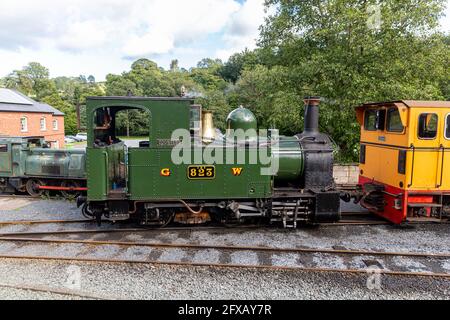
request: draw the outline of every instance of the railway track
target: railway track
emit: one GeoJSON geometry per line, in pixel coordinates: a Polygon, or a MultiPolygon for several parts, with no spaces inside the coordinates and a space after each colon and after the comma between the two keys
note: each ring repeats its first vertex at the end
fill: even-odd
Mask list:
{"type": "MultiPolygon", "coordinates": [[[[64,234],[68,235],[106,232],[110,233],[121,232],[148,232],[155,230],[162,232],[166,232],[186,230],[190,231],[199,230],[207,230],[222,229],[226,230],[247,229],[274,229],[278,226],[254,225],[243,225],[227,226],[220,224],[193,226],[171,226],[163,228],[138,226],[132,223],[119,223],[115,224],[105,220],[99,228],[94,220],[84,219],[37,220],[22,220],[0,221],[0,236],[15,235],[22,235],[26,236],[33,235],[39,235],[43,236],[50,235],[59,235],[64,234]],[[42,231],[44,226],[49,230],[42,231]],[[17,230],[17,232],[11,232],[10,229],[17,230]],[[79,228],[72,228],[79,224],[79,228]],[[8,232],[4,232],[7,228],[8,232]],[[34,231],[35,227],[38,230],[34,231]]],[[[320,225],[329,227],[332,226],[384,225],[389,224],[382,220],[374,219],[366,214],[361,215],[353,215],[337,223],[326,224],[320,225]]]]}
{"type": "Polygon", "coordinates": [[[0,221],[0,228],[1,226],[20,225],[32,225],[53,224],[66,224],[85,223],[89,223],[93,221],[91,220],[83,219],[79,219],[77,220],[32,220],[30,221],[26,220],[6,221],[0,221]]]}
{"type": "MultiPolygon", "coordinates": [[[[155,227],[150,228],[127,223],[128,224],[110,224],[110,222],[104,222],[100,228],[95,221],[84,219],[74,220],[54,220],[14,221],[0,221],[0,237],[17,236],[39,236],[44,237],[46,236],[96,234],[107,233],[111,234],[116,233],[146,233],[153,232],[166,233],[184,231],[202,231],[225,230],[235,231],[244,230],[283,230],[276,226],[252,225],[246,225],[226,226],[218,224],[210,226],[177,226],[161,228],[155,227]],[[21,227],[27,230],[2,232],[3,229],[8,227],[21,227]],[[33,231],[34,226],[41,227],[46,225],[51,229],[56,226],[58,229],[42,231],[38,227],[38,231],[33,231]],[[61,227],[79,225],[81,226],[77,229],[69,228],[61,230],[61,227]],[[111,228],[111,226],[120,226],[116,227],[111,228]]],[[[320,227],[360,226],[376,226],[391,225],[390,223],[382,220],[373,220],[356,219],[354,220],[342,220],[341,222],[325,224],[321,224],[320,227]]],[[[414,224],[422,224],[426,222],[415,222],[414,224]]]]}
{"type": "Polygon", "coordinates": [[[353,250],[336,249],[296,248],[291,248],[255,246],[206,245],[194,244],[172,243],[154,243],[144,242],[122,241],[109,241],[61,239],[40,239],[11,237],[0,237],[0,241],[34,242],[39,243],[81,244],[94,245],[111,245],[128,247],[132,246],[149,247],[153,248],[190,249],[203,250],[208,249],[234,251],[245,251],[285,253],[315,253],[332,254],[355,255],[378,256],[400,256],[405,257],[440,258],[445,259],[450,258],[450,253],[439,254],[429,253],[407,252],[395,252],[375,251],[353,250]]]}
{"type": "MultiPolygon", "coordinates": [[[[376,273],[386,275],[443,278],[450,279],[450,273],[422,271],[407,271],[373,268],[370,267],[357,269],[353,268],[347,268],[343,269],[326,267],[288,266],[284,266],[269,264],[253,264],[206,262],[175,260],[170,261],[166,260],[164,261],[148,259],[144,260],[141,259],[111,258],[80,256],[67,257],[63,256],[41,255],[0,254],[0,259],[12,259],[68,261],[77,262],[108,263],[139,264],[166,266],[211,267],[233,269],[233,268],[252,269],[280,270],[289,271],[318,272],[347,273],[360,274],[367,274],[376,273]]],[[[318,253],[322,251],[327,251],[328,253],[341,254],[374,256],[378,255],[399,257],[397,256],[418,257],[407,253],[381,252],[367,252],[359,251],[351,252],[327,250],[316,250],[312,249],[307,253],[318,253]]],[[[434,256],[427,256],[427,258],[440,259],[448,259],[447,255],[438,255],[434,256]]],[[[273,248],[258,248],[258,250],[277,252],[280,250],[273,248]]],[[[244,250],[249,251],[249,249],[229,247],[225,249],[229,251],[238,250],[244,250]]],[[[20,241],[29,241],[29,239],[23,239],[20,241]]],[[[295,252],[298,249],[288,249],[295,252]]],[[[156,247],[163,247],[159,243],[156,247]]],[[[417,253],[421,257],[425,255],[417,253]]],[[[126,246],[133,246],[131,243],[126,246]]],[[[210,249],[214,247],[209,245],[210,249]]]]}
{"type": "Polygon", "coordinates": [[[119,298],[106,296],[94,295],[90,293],[74,290],[55,288],[47,286],[37,285],[29,285],[21,284],[23,285],[6,284],[0,283],[0,288],[12,289],[29,291],[47,293],[60,295],[64,296],[68,296],[93,300],[123,300],[123,298],[119,298]]]}
{"type": "MultiPolygon", "coordinates": [[[[254,245],[199,243],[199,241],[187,241],[192,233],[203,231],[211,231],[226,235],[243,230],[274,231],[286,232],[280,228],[257,225],[241,225],[227,229],[224,225],[209,226],[169,227],[165,229],[137,227],[127,224],[114,224],[105,223],[99,228],[92,220],[82,219],[66,220],[40,220],[0,221],[0,259],[10,258],[40,260],[70,261],[104,263],[119,263],[159,265],[204,266],[222,268],[244,268],[320,272],[357,273],[364,274],[375,264],[377,274],[450,278],[450,271],[445,266],[450,264],[450,253],[439,253],[367,251],[361,250],[325,248],[269,247],[254,245]],[[403,259],[411,260],[413,264],[425,266],[420,271],[395,264],[403,259]],[[151,237],[145,241],[130,241],[130,237],[151,237]],[[337,261],[340,267],[327,267],[327,261],[337,261]],[[207,255],[212,255],[211,259],[197,259],[207,255]],[[173,237],[185,240],[172,242],[173,237]],[[132,253],[141,251],[141,255],[132,253]],[[363,262],[358,264],[354,261],[363,262]]],[[[389,224],[365,212],[344,212],[342,222],[324,225],[326,227],[340,226],[383,225],[389,224]]]]}
{"type": "Polygon", "coordinates": [[[10,245],[12,252],[0,252],[0,258],[12,258],[38,260],[47,260],[110,263],[120,263],[162,265],[203,266],[222,268],[245,268],[300,271],[321,272],[356,273],[368,273],[374,265],[377,273],[389,275],[417,276],[445,278],[450,279],[450,271],[443,268],[437,270],[435,266],[440,264],[444,265],[450,263],[450,253],[391,252],[367,250],[310,248],[275,247],[184,243],[175,242],[169,243],[161,242],[102,240],[51,239],[43,238],[21,237],[11,235],[0,237],[0,245],[10,245]],[[434,269],[416,271],[412,269],[406,271],[391,262],[399,258],[413,261],[415,265],[420,264],[434,266],[434,269]],[[346,262],[340,267],[326,267],[312,263],[318,256],[329,260],[346,262]],[[65,246],[75,246],[79,246],[79,251],[70,256],[58,254],[47,254],[54,249],[60,253],[66,251],[65,246]],[[43,252],[46,254],[27,254],[27,247],[38,248],[38,253],[43,252]],[[290,260],[289,264],[280,265],[275,261],[281,257],[290,260]],[[364,266],[354,267],[355,260],[370,261],[364,266]],[[216,258],[199,260],[195,257],[209,254],[216,258]],[[241,261],[234,259],[218,259],[217,256],[230,257],[241,256],[241,261]],[[107,257],[102,254],[110,251],[112,247],[117,248],[107,257]],[[133,256],[126,254],[130,250],[141,254],[133,256]],[[247,261],[249,256],[258,257],[255,261],[247,261]],[[170,259],[174,252],[181,256],[170,259]],[[102,253],[100,258],[96,256],[92,252],[102,253]],[[142,252],[148,252],[147,256],[143,259],[142,252]],[[295,264],[291,259],[295,255],[295,264]]]}

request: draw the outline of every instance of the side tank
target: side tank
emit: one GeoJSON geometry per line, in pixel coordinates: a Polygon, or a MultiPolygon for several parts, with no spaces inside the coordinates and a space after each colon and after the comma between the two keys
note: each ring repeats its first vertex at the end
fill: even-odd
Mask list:
{"type": "Polygon", "coordinates": [[[47,149],[38,148],[34,149],[31,149],[27,151],[25,174],[29,176],[41,176],[60,177],[81,178],[85,178],[86,174],[85,163],[85,159],[86,155],[84,150],[65,150],[47,149]]]}

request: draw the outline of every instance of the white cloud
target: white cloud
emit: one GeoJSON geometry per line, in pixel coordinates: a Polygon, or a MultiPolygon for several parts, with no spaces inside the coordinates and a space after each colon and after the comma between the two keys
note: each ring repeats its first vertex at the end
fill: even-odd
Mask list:
{"type": "Polygon", "coordinates": [[[224,43],[226,44],[226,48],[221,48],[216,51],[216,56],[224,60],[226,60],[234,53],[242,51],[247,48],[251,50],[256,47],[256,41],[259,35],[259,28],[264,22],[265,17],[271,12],[265,12],[264,0],[247,0],[242,6],[240,10],[232,14],[231,18],[228,23],[223,38],[224,43]]]}
{"type": "Polygon", "coordinates": [[[77,51],[99,47],[107,43],[111,31],[110,28],[104,26],[100,23],[96,21],[87,21],[83,22],[76,22],[68,26],[66,32],[56,39],[56,43],[59,48],[64,49],[77,51]]]}
{"type": "Polygon", "coordinates": [[[448,0],[447,7],[445,12],[445,16],[441,19],[441,29],[445,32],[450,33],[450,0],[448,0]]]}
{"type": "Polygon", "coordinates": [[[174,48],[174,39],[172,35],[164,32],[156,32],[152,31],[140,37],[135,35],[131,36],[130,40],[126,42],[125,46],[123,47],[123,51],[127,56],[132,57],[141,56],[149,54],[162,54],[168,52],[174,48]]]}
{"type": "Polygon", "coordinates": [[[207,43],[208,37],[224,31],[232,15],[244,7],[236,0],[192,0],[188,1],[170,0],[0,0],[0,60],[9,62],[0,64],[0,77],[24,65],[30,61],[38,61],[50,68],[52,74],[63,74],[70,71],[74,75],[80,74],[86,65],[94,66],[92,72],[100,79],[104,77],[104,61],[113,62],[108,66],[113,73],[124,65],[129,65],[129,61],[123,58],[148,57],[165,63],[174,57],[187,63],[186,68],[195,65],[194,60],[213,55],[211,43],[207,43]],[[195,47],[200,44],[207,45],[207,48],[195,47]]]}
{"type": "Polygon", "coordinates": [[[193,0],[189,1],[167,0],[155,0],[153,1],[147,1],[141,6],[137,6],[139,12],[135,12],[136,21],[141,22],[128,26],[136,33],[130,40],[125,43],[123,49],[127,56],[139,56],[145,54],[158,54],[167,53],[179,45],[183,45],[191,42],[200,37],[221,31],[225,26],[231,14],[239,10],[240,5],[233,0],[193,0]]]}
{"type": "Polygon", "coordinates": [[[95,47],[109,46],[122,48],[125,55],[132,56],[167,53],[180,43],[188,43],[199,37],[221,31],[226,25],[231,14],[239,10],[240,4],[234,0],[193,0],[189,1],[169,0],[130,0],[126,1],[112,0],[68,0],[64,1],[50,0],[31,1],[19,0],[0,0],[0,49],[15,49],[25,46],[41,47],[44,42],[52,41],[54,46],[63,50],[81,51],[95,47]]]}
{"type": "MultiPolygon", "coordinates": [[[[259,32],[258,27],[265,22],[264,0],[174,0],[0,0],[0,77],[33,61],[40,62],[49,68],[52,76],[65,75],[94,74],[97,79],[103,79],[107,72],[119,73],[129,68],[130,61],[123,58],[147,57],[168,68],[171,59],[179,59],[181,66],[188,68],[195,65],[201,58],[215,56],[225,60],[232,54],[243,50],[255,48],[259,32]]],[[[450,31],[450,6],[447,10],[447,17],[442,19],[443,30],[450,31]]]]}

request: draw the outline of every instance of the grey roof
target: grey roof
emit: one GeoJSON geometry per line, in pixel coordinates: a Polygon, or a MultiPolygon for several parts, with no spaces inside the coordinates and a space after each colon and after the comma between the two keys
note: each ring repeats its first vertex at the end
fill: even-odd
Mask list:
{"type": "Polygon", "coordinates": [[[33,100],[19,92],[14,90],[4,88],[0,88],[0,112],[20,112],[43,113],[50,113],[58,116],[62,116],[65,114],[60,111],[54,108],[47,104],[37,102],[33,100]]]}

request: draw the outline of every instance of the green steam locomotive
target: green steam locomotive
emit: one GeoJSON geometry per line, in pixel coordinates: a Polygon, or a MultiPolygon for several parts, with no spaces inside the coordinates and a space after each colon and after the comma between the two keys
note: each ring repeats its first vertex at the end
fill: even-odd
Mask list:
{"type": "Polygon", "coordinates": [[[212,114],[188,98],[108,97],[91,97],[87,103],[87,121],[88,143],[86,153],[87,197],[78,197],[78,204],[83,207],[84,214],[95,218],[100,222],[102,218],[113,221],[136,219],[143,225],[164,226],[171,222],[186,224],[201,224],[211,221],[218,221],[229,224],[258,220],[270,223],[278,223],[286,227],[295,227],[300,223],[312,223],[335,222],[340,219],[340,193],[335,187],[333,177],[333,150],[330,138],[318,131],[319,107],[320,99],[314,97],[305,99],[305,132],[292,137],[279,136],[277,130],[258,130],[256,118],[249,110],[242,107],[235,110],[228,116],[226,133],[214,128],[212,114]],[[148,138],[132,148],[119,139],[118,119],[131,110],[139,110],[141,117],[148,123],[148,138]]]}
{"type": "Polygon", "coordinates": [[[42,137],[0,137],[0,193],[5,193],[26,192],[33,197],[37,197],[41,195],[46,191],[60,191],[65,198],[75,198],[86,190],[85,150],[66,150],[50,149],[48,145],[42,137]]]}

